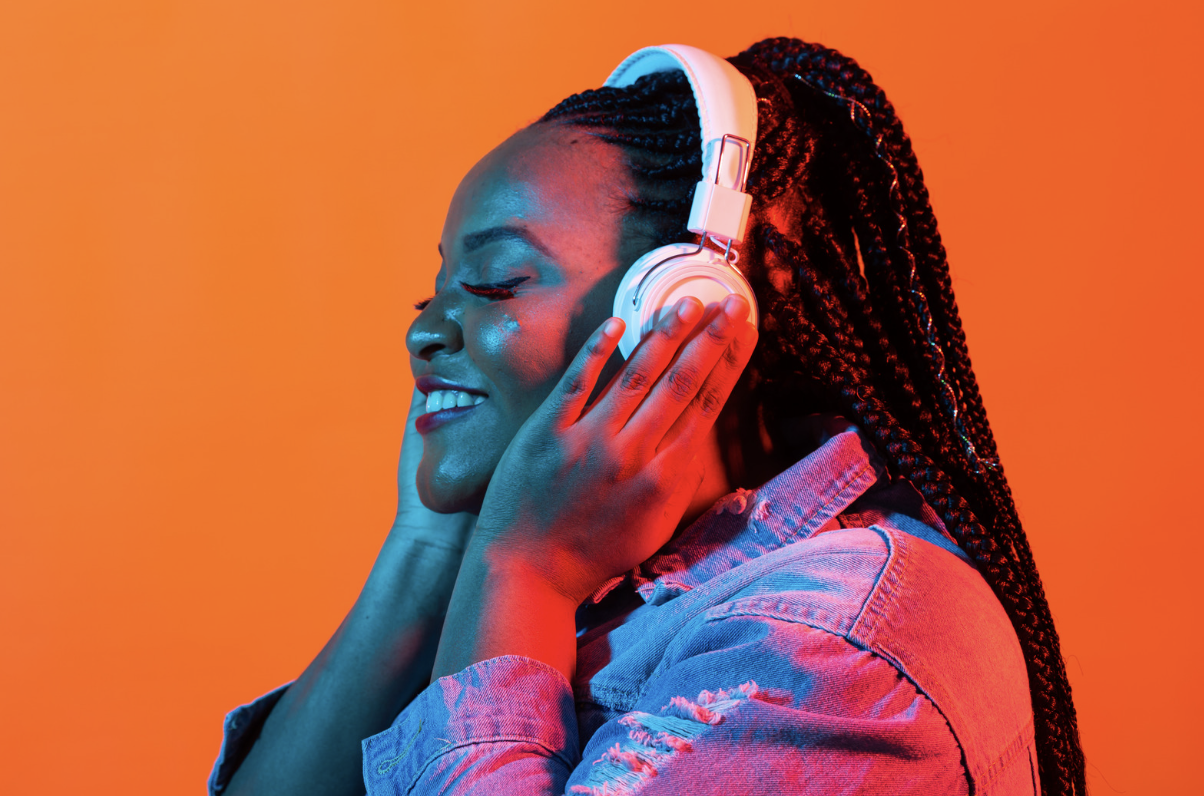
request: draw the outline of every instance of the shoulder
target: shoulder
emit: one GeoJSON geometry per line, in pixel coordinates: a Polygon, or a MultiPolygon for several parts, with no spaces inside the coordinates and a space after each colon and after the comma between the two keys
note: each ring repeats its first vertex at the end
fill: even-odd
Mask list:
{"type": "Polygon", "coordinates": [[[817,534],[736,567],[719,580],[735,581],[726,589],[719,583],[712,584],[729,597],[710,609],[707,619],[750,613],[808,625],[846,638],[851,642],[882,655],[923,680],[946,657],[969,659],[985,656],[996,662],[1010,657],[1023,668],[1023,660],[1012,624],[989,586],[973,566],[937,546],[899,530],[874,525],[868,528],[839,529],[817,534]]]}
{"type": "Polygon", "coordinates": [[[727,599],[714,605],[705,615],[707,623],[729,626],[726,631],[697,629],[704,635],[732,636],[741,617],[755,622],[804,626],[810,632],[766,632],[766,640],[776,636],[797,638],[799,674],[804,679],[820,675],[851,680],[875,675],[884,665],[904,679],[940,712],[960,746],[972,779],[980,785],[1003,776],[1031,780],[1032,716],[1026,668],[1018,639],[1007,615],[987,583],[973,566],[938,546],[896,529],[873,526],[832,530],[789,545],[732,570],[727,576],[741,581],[727,599]]]}

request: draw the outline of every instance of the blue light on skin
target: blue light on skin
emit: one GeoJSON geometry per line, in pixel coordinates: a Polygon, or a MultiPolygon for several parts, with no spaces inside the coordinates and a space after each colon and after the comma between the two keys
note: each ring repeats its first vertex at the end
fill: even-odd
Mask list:
{"type": "MultiPolygon", "coordinates": [[[[423,457],[416,473],[419,495],[426,506],[440,512],[478,512],[493,470],[519,427],[543,401],[590,334],[610,315],[615,290],[627,267],[652,246],[650,240],[624,223],[634,185],[621,151],[578,130],[540,124],[517,133],[481,160],[462,181],[452,200],[440,240],[443,259],[436,278],[436,294],[412,324],[406,338],[414,376],[434,375],[485,394],[488,398],[472,410],[424,435],[423,457]],[[491,284],[526,276],[511,298],[495,299],[474,295],[462,286],[491,284]]],[[[707,505],[729,490],[716,444],[699,501],[707,505]]],[[[616,355],[599,382],[605,384],[621,364],[616,355]]]]}

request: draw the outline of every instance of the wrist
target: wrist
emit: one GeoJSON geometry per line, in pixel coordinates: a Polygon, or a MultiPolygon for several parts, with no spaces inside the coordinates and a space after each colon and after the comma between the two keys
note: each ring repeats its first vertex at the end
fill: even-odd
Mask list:
{"type": "Polygon", "coordinates": [[[578,603],[546,578],[542,567],[493,545],[481,544],[474,539],[465,555],[445,622],[434,672],[435,678],[457,672],[474,663],[503,655],[517,655],[541,661],[558,669],[571,681],[575,666],[576,652],[574,616],[578,603]]]}
{"type": "Polygon", "coordinates": [[[432,550],[446,550],[462,555],[472,535],[477,517],[468,513],[440,514],[425,509],[420,512],[399,512],[390,529],[386,544],[401,547],[411,547],[432,550]]]}
{"type": "Polygon", "coordinates": [[[537,597],[542,605],[549,611],[573,613],[584,598],[578,598],[575,591],[567,587],[562,569],[563,563],[554,556],[530,556],[498,546],[483,545],[479,551],[470,549],[474,554],[475,571],[481,575],[486,583],[499,594],[511,595],[525,592],[537,597]]]}
{"type": "Polygon", "coordinates": [[[490,527],[487,517],[483,516],[475,530],[465,553],[466,558],[472,557],[483,574],[487,572],[495,579],[506,579],[525,583],[555,596],[556,602],[570,604],[574,609],[599,587],[606,579],[597,577],[596,568],[569,549],[547,543],[549,534],[516,525],[507,526],[501,531],[490,527]]]}
{"type": "Polygon", "coordinates": [[[442,618],[446,612],[463,558],[463,550],[442,540],[397,533],[395,528],[386,540],[372,567],[356,605],[355,611],[367,609],[376,614],[398,618],[411,617],[442,618]]]}

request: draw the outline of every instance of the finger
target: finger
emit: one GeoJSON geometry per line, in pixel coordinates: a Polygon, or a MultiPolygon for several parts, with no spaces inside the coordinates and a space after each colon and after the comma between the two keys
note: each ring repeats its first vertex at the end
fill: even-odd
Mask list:
{"type": "Polygon", "coordinates": [[[416,418],[420,416],[426,412],[426,396],[416,386],[413,391],[407,417],[407,421],[406,430],[409,431],[414,425],[416,418]]]}
{"type": "Polygon", "coordinates": [[[678,302],[642,340],[600,397],[591,411],[592,415],[620,429],[645,398],[704,313],[703,305],[696,297],[685,297],[678,302]]]}
{"type": "Polygon", "coordinates": [[[657,455],[672,459],[692,451],[710,432],[717,418],[754,351],[758,336],[755,326],[746,323],[721,358],[696,395],[661,441],[657,455]]]}
{"type": "Polygon", "coordinates": [[[426,396],[415,387],[413,391],[409,408],[403,432],[402,445],[402,457],[404,458],[408,455],[412,457],[420,458],[424,446],[421,436],[416,429],[416,419],[425,413],[426,396]]]}
{"type": "Polygon", "coordinates": [[[415,428],[416,418],[424,413],[425,397],[416,387],[412,395],[410,407],[404,429],[399,460],[398,483],[403,495],[410,495],[417,501],[414,479],[423,451],[424,445],[422,437],[415,428]]]}
{"type": "Polygon", "coordinates": [[[603,368],[616,347],[624,329],[624,322],[618,318],[610,318],[593,333],[571,363],[540,409],[549,413],[554,422],[568,426],[579,418],[603,368]]]}
{"type": "Polygon", "coordinates": [[[654,451],[660,447],[665,436],[680,420],[684,414],[702,398],[700,409],[706,409],[700,415],[705,417],[721,408],[744,365],[735,361],[732,345],[740,331],[751,326],[747,321],[749,306],[742,297],[732,295],[724,299],[716,313],[690,339],[653,388],[646,401],[622,431],[654,451]],[[717,393],[725,384],[728,390],[717,393]],[[718,406],[710,406],[717,399],[718,406]]]}

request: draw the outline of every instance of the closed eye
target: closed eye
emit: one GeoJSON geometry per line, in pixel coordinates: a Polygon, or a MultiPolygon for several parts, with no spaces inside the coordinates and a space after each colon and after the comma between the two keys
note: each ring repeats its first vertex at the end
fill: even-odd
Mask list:
{"type": "Polygon", "coordinates": [[[492,300],[497,300],[514,298],[516,293],[514,288],[531,278],[527,276],[521,276],[499,282],[475,285],[461,281],[460,285],[470,294],[488,298],[492,300]]]}
{"type": "Polygon", "coordinates": [[[433,296],[421,300],[417,302],[413,305],[415,310],[421,311],[425,309],[433,300],[433,296]]]}

